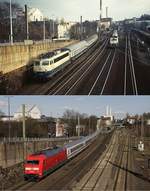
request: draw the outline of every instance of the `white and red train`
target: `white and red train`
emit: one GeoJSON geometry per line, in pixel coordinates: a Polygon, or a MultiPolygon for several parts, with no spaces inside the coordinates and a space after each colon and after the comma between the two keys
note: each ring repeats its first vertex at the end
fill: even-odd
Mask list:
{"type": "Polygon", "coordinates": [[[34,179],[39,180],[51,173],[54,170],[60,166],[65,163],[70,159],[74,157],[90,145],[93,140],[98,136],[99,132],[100,131],[98,131],[93,134],[89,136],[85,137],[84,137],[79,140],[74,141],[65,145],[64,147],[51,149],[43,150],[34,154],[29,155],[26,160],[24,166],[24,178],[25,180],[29,180],[34,179]]]}

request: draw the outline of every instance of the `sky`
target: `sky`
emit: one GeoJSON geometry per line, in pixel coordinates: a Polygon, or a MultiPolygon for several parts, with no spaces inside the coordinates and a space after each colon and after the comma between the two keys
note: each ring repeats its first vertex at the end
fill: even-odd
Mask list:
{"type": "MultiPolygon", "coordinates": [[[[11,110],[11,114],[13,115],[15,111],[17,111],[21,104],[26,104],[27,106],[31,106],[35,104],[38,106],[42,113],[48,116],[59,117],[61,117],[64,112],[68,109],[72,109],[76,111],[81,113],[85,113],[89,115],[96,115],[98,118],[106,113],[106,107],[109,106],[112,108],[112,112],[115,116],[117,118],[124,117],[127,112],[132,115],[137,114],[141,114],[145,112],[150,112],[150,96],[10,96],[11,110]]],[[[8,108],[7,101],[8,97],[6,96],[0,96],[0,110],[6,113],[7,114],[8,113],[7,108],[8,108]]]]}
{"type": "MultiPolygon", "coordinates": [[[[34,7],[38,8],[43,12],[44,16],[51,18],[53,17],[56,18],[65,18],[66,20],[73,21],[79,21],[81,15],[83,16],[83,20],[97,20],[99,17],[100,12],[99,10],[100,0],[12,0],[12,2],[17,2],[23,5],[26,4],[30,7],[34,7]]],[[[108,6],[109,8],[109,16],[113,18],[115,20],[119,20],[127,18],[138,17],[145,13],[149,14],[150,12],[150,0],[103,0],[103,17],[105,17],[105,7],[108,6]]],[[[1,1],[9,1],[7,0],[0,0],[1,1]]]]}

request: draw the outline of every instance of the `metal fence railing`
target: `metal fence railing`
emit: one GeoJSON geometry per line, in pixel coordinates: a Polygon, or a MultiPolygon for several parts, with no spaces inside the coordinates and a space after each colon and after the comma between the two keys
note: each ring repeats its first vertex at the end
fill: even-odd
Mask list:
{"type": "Polygon", "coordinates": [[[0,138],[0,143],[6,143],[21,142],[33,142],[40,141],[38,142],[45,141],[63,141],[76,140],[80,138],[78,137],[61,137],[57,138],[59,137],[53,138],[25,138],[25,139],[21,137],[16,137],[10,138],[2,137],[4,138],[0,138]]]}
{"type": "MultiPolygon", "coordinates": [[[[62,42],[67,40],[65,39],[60,40],[56,41],[58,40],[47,39],[45,40],[36,41],[32,40],[26,41],[27,40],[20,42],[14,42],[13,45],[29,45],[38,44],[49,43],[53,43],[51,42],[56,43],[60,41],[62,42]]],[[[5,43],[0,42],[0,47],[9,46],[11,45],[12,46],[10,43],[11,42],[3,42],[5,43]]]]}

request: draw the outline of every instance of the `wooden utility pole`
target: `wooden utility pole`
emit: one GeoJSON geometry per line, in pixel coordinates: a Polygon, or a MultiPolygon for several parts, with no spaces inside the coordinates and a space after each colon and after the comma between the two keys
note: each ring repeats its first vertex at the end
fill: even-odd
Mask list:
{"type": "Polygon", "coordinates": [[[26,135],[26,131],[25,118],[25,104],[23,104],[22,107],[22,123],[23,127],[22,125],[23,129],[23,138],[25,141],[26,135]]]}
{"type": "Polygon", "coordinates": [[[26,40],[29,40],[29,28],[28,21],[29,23],[28,18],[28,8],[26,4],[25,7],[25,20],[26,34],[26,40]]]}
{"type": "Polygon", "coordinates": [[[142,114],[141,121],[141,138],[143,141],[144,137],[144,116],[142,114]]]}

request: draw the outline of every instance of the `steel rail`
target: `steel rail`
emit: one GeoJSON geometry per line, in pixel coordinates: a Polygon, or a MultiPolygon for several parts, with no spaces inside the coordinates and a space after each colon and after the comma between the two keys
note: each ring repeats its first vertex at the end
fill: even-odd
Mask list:
{"type": "Polygon", "coordinates": [[[115,50],[112,61],[111,60],[111,64],[108,72],[104,83],[100,93],[100,95],[103,95],[105,87],[106,87],[107,82],[110,75],[111,70],[113,65],[116,54],[116,48],[115,50]]]}
{"type": "Polygon", "coordinates": [[[107,45],[106,43],[105,45],[100,53],[99,52],[98,50],[98,55],[97,53],[95,57],[96,57],[96,59],[94,59],[92,63],[84,72],[72,86],[66,93],[65,95],[69,95],[69,94],[72,90],[83,78],[89,71],[93,66],[97,60],[97,55],[98,56],[101,56],[105,50],[105,49],[107,45]]]}
{"type": "Polygon", "coordinates": [[[108,54],[108,55],[104,64],[101,70],[100,71],[100,72],[93,85],[88,95],[91,95],[93,91],[93,90],[95,87],[98,81],[101,76],[103,71],[104,71],[105,66],[106,66],[109,59],[111,55],[112,51],[108,54]]]}
{"type": "Polygon", "coordinates": [[[132,80],[133,92],[134,95],[138,95],[137,80],[136,82],[135,70],[133,62],[133,58],[132,53],[131,46],[130,33],[128,36],[128,40],[129,54],[129,61],[130,59],[129,63],[130,61],[129,65],[130,63],[130,68],[131,76],[132,80]]]}
{"type": "Polygon", "coordinates": [[[126,41],[125,54],[125,66],[124,79],[124,95],[127,95],[127,65],[128,51],[128,40],[126,35],[126,41]]]}
{"type": "Polygon", "coordinates": [[[125,181],[124,190],[126,191],[129,189],[127,188],[128,182],[128,173],[127,169],[128,171],[129,159],[130,145],[130,136],[128,133],[128,143],[127,141],[128,147],[127,158],[125,166],[126,171],[125,172],[125,181]]]}
{"type": "MultiPolygon", "coordinates": [[[[122,167],[120,166],[122,166],[123,159],[125,155],[124,149],[125,151],[126,147],[126,142],[128,145],[128,136],[126,140],[125,139],[125,143],[122,147],[122,151],[121,149],[122,153],[123,154],[121,154],[118,166],[122,167]]],[[[118,168],[117,171],[116,177],[115,178],[115,182],[113,186],[113,189],[114,191],[117,190],[118,180],[121,172],[121,168],[118,168]]],[[[126,179],[127,171],[125,172],[124,181],[125,181],[123,186],[125,189],[126,183],[126,179]]],[[[127,162],[126,165],[128,165],[127,162]]],[[[122,168],[124,168],[123,166],[122,168]]],[[[128,158],[128,155],[127,156],[128,158]]]]}
{"type": "Polygon", "coordinates": [[[81,191],[87,188],[86,187],[86,186],[93,177],[94,175],[97,171],[97,170],[101,165],[103,161],[106,161],[104,167],[103,167],[101,172],[97,178],[96,182],[95,183],[92,187],[91,190],[95,190],[94,189],[98,181],[102,175],[104,171],[105,170],[109,160],[108,159],[110,159],[113,153],[113,152],[115,149],[114,145],[117,143],[115,143],[116,141],[115,136],[113,136],[112,139],[112,144],[109,143],[109,147],[107,147],[107,149],[104,154],[103,156],[102,154],[102,158],[98,163],[94,169],[94,171],[89,176],[86,180],[82,186],[79,190],[81,191]],[[108,155],[109,153],[109,157],[108,155]],[[107,159],[106,158],[107,155],[107,159]],[[109,152],[110,151],[112,152],[109,152]]]}

